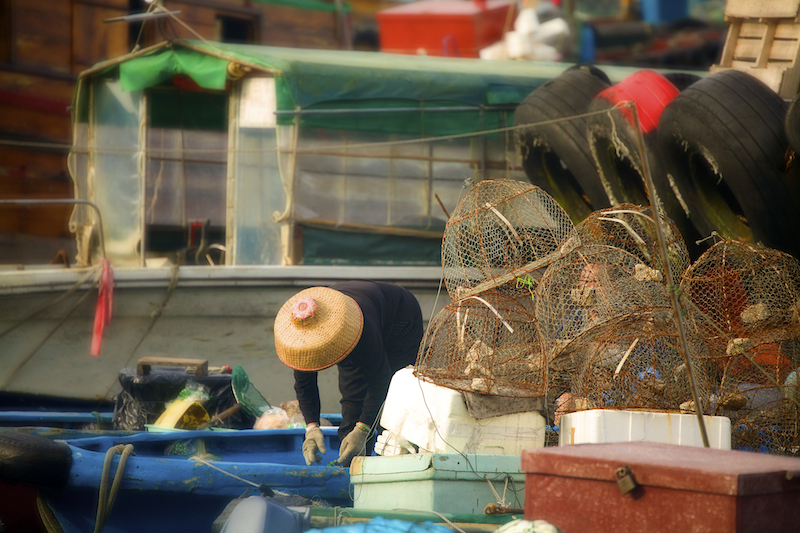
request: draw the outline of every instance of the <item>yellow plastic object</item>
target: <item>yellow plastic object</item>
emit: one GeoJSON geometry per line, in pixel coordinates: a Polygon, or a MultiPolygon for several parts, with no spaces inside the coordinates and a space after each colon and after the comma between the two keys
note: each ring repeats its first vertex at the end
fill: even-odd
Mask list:
{"type": "Polygon", "coordinates": [[[154,426],[164,428],[176,428],[189,429],[198,427],[210,419],[209,414],[200,403],[191,401],[181,400],[176,400],[166,409],[156,421],[154,426]]]}

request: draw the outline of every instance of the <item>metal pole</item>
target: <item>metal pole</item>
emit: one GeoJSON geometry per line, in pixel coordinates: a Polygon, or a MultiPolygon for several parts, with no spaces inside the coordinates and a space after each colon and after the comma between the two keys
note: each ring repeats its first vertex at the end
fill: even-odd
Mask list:
{"type": "Polygon", "coordinates": [[[96,211],[98,219],[99,239],[102,258],[106,257],[104,241],[104,236],[102,218],[101,213],[97,205],[87,200],[77,199],[11,199],[7,200],[0,200],[0,205],[62,205],[66,204],[75,205],[87,205],[91,207],[96,211]]]}
{"type": "Polygon", "coordinates": [[[636,133],[638,147],[642,164],[643,176],[654,215],[655,226],[664,265],[666,280],[675,319],[678,329],[680,344],[686,366],[699,425],[704,447],[710,447],[701,405],[689,356],[689,349],[683,322],[681,317],[679,297],[674,288],[675,287],[667,248],[661,224],[660,212],[658,208],[658,199],[650,170],[649,164],[644,147],[644,141],[638,114],[638,109],[635,102],[630,102],[636,133]]]}

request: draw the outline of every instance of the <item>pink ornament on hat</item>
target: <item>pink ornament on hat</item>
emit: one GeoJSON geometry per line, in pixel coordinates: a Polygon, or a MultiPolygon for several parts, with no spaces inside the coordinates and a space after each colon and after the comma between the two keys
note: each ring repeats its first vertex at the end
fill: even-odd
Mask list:
{"type": "Polygon", "coordinates": [[[309,296],[310,297],[302,297],[296,300],[292,309],[292,316],[294,320],[304,320],[310,317],[314,318],[314,311],[319,307],[314,298],[309,296]]]}

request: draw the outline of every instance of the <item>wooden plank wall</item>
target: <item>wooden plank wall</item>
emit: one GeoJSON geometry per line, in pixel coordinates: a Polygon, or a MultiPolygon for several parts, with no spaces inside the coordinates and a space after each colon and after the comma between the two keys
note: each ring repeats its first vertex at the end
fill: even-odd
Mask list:
{"type": "MultiPolygon", "coordinates": [[[[305,48],[330,49],[342,48],[338,34],[335,12],[300,9],[278,4],[248,2],[243,0],[164,0],[163,6],[172,11],[180,11],[179,18],[204,38],[210,40],[218,40],[217,25],[217,16],[225,16],[239,18],[252,21],[256,28],[255,35],[255,42],[262,45],[305,48]]],[[[174,21],[164,24],[164,34],[170,37],[197,39],[192,32],[174,21]]],[[[147,35],[146,44],[153,44],[163,39],[161,32],[149,31],[147,35]]]]}
{"type": "MultiPolygon", "coordinates": [[[[10,30],[4,43],[5,60],[0,66],[0,138],[22,143],[17,145],[0,144],[0,198],[73,198],[73,187],[67,169],[67,147],[71,142],[71,125],[70,110],[77,73],[101,60],[126,53],[128,49],[127,25],[104,24],[103,19],[128,14],[128,0],[15,0],[4,3],[4,11],[0,16],[7,21],[10,30]]],[[[68,206],[45,206],[36,208],[0,207],[0,233],[15,233],[54,238],[69,236],[68,221],[72,209],[68,206]]]]}
{"type": "MultiPolygon", "coordinates": [[[[127,15],[131,11],[129,0],[0,0],[0,139],[29,144],[25,146],[0,143],[0,198],[70,198],[73,192],[66,164],[66,148],[71,142],[70,106],[78,73],[101,61],[129,53],[132,41],[128,33],[138,29],[124,22],[106,23],[106,19],[127,15]]],[[[163,0],[167,9],[180,11],[179,18],[205,39],[219,40],[219,17],[233,17],[253,22],[253,43],[277,46],[336,49],[342,48],[335,12],[308,10],[248,0],[163,0]]],[[[42,236],[65,236],[71,207],[48,207],[25,209],[0,207],[0,233],[23,233],[42,236]]],[[[153,22],[145,24],[140,45],[145,46],[173,37],[196,38],[194,34],[175,21],[163,22],[160,30],[153,22]]]]}

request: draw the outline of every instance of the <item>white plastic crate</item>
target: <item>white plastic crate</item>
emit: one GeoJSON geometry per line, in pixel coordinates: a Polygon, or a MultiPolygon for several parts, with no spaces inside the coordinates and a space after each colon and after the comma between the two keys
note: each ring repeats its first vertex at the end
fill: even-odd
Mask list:
{"type": "MultiPolygon", "coordinates": [[[[559,446],[575,444],[625,442],[642,441],[689,446],[702,447],[703,443],[697,416],[693,414],[687,414],[641,411],[595,409],[566,414],[561,417],[559,431],[559,446]]],[[[705,425],[710,447],[716,449],[731,450],[731,423],[729,418],[720,416],[704,416],[705,425]]]]}
{"type": "Polygon", "coordinates": [[[402,437],[420,448],[420,452],[481,454],[494,455],[519,455],[523,449],[544,447],[545,420],[537,411],[507,415],[478,420],[470,416],[464,398],[458,391],[420,380],[413,375],[413,369],[407,368],[397,372],[391,381],[380,422],[383,427],[391,433],[402,437]]]}

